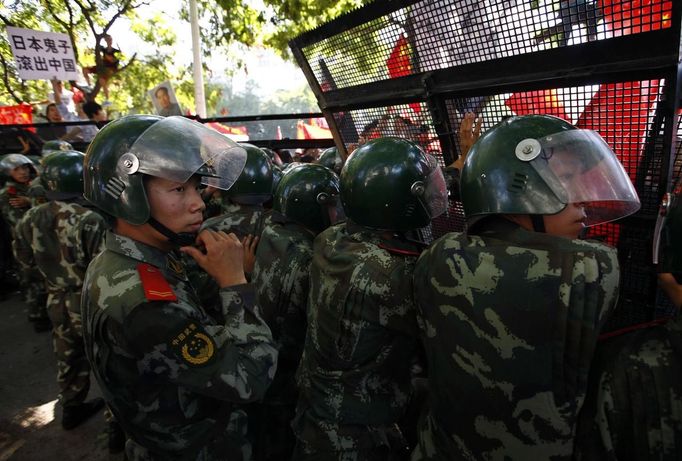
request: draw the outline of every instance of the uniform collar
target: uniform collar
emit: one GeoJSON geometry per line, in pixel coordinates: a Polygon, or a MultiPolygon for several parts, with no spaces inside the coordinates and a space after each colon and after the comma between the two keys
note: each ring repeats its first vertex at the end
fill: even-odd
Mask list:
{"type": "Polygon", "coordinates": [[[175,251],[167,252],[157,248],[116,233],[108,230],[106,240],[106,249],[154,266],[160,269],[166,277],[171,277],[183,281],[187,281],[186,271],[184,265],[181,261],[180,257],[175,251]]]}

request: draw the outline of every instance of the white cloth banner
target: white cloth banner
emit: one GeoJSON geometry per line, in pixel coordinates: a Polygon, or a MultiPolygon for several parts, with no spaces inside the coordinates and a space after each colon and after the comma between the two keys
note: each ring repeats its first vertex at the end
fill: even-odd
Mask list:
{"type": "Polygon", "coordinates": [[[8,26],[7,31],[10,44],[20,78],[26,80],[48,80],[52,79],[63,80],[78,80],[79,76],[71,40],[67,34],[32,30],[8,26]]]}

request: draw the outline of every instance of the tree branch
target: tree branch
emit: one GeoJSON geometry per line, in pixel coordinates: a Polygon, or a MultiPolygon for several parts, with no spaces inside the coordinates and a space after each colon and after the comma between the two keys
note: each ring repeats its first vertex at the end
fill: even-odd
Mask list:
{"type": "Polygon", "coordinates": [[[23,101],[13,90],[10,84],[9,79],[9,71],[8,64],[6,60],[2,54],[0,54],[0,59],[2,63],[3,71],[3,77],[2,75],[3,82],[8,92],[17,103],[21,103],[23,101]]]}

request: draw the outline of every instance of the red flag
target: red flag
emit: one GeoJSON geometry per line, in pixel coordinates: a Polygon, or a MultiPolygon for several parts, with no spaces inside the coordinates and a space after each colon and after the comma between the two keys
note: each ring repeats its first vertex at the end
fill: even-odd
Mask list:
{"type": "MultiPolygon", "coordinates": [[[[392,79],[413,74],[412,73],[411,60],[411,56],[409,44],[405,36],[400,36],[386,62],[389,77],[392,79]]],[[[415,113],[419,113],[421,109],[420,103],[410,103],[409,106],[415,113]]]]}
{"type": "Polygon", "coordinates": [[[662,29],[671,27],[672,5],[672,1],[668,0],[599,0],[599,5],[604,15],[605,23],[608,29],[612,31],[615,35],[625,35],[662,29]]]}
{"type": "Polygon", "coordinates": [[[566,112],[562,102],[558,98],[557,93],[555,89],[544,90],[516,93],[512,94],[505,103],[516,115],[540,114],[551,115],[570,121],[570,118],[566,112]]]}
{"type": "MultiPolygon", "coordinates": [[[[29,124],[33,122],[32,117],[32,109],[31,105],[22,103],[23,104],[8,106],[0,106],[0,124],[29,124]]],[[[35,133],[36,129],[32,127],[26,129],[35,133]]]]}

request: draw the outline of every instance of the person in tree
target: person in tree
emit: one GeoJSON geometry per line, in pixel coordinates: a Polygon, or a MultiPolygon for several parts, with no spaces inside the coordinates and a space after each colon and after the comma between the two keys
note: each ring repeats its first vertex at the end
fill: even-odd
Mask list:
{"type": "Polygon", "coordinates": [[[98,81],[103,91],[106,100],[109,101],[109,81],[118,71],[120,61],[118,55],[120,54],[120,50],[113,47],[112,45],[113,41],[111,35],[105,33],[104,38],[107,47],[101,48],[102,57],[102,61],[100,66],[83,67],[83,74],[89,86],[90,84],[90,74],[96,74],[98,78],[98,81]]]}

